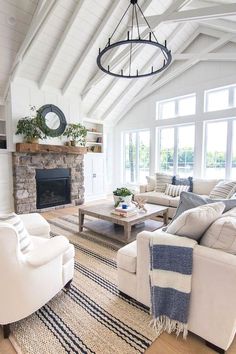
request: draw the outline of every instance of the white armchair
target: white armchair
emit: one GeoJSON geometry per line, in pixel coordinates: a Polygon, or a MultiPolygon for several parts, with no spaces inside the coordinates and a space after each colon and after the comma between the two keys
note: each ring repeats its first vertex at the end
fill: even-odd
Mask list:
{"type": "Polygon", "coordinates": [[[18,235],[14,227],[6,223],[0,222],[0,277],[1,281],[0,302],[0,324],[3,325],[4,337],[7,338],[10,333],[10,324],[27,317],[47,303],[51,299],[64,287],[69,288],[74,272],[74,248],[64,236],[57,236],[48,240],[50,226],[39,214],[29,214],[28,219],[24,215],[22,219],[27,219],[25,226],[30,233],[37,223],[42,232],[44,230],[43,237],[35,236],[31,235],[32,245],[30,249],[27,253],[23,254],[19,247],[18,235]],[[31,231],[29,226],[32,225],[31,231]]]}

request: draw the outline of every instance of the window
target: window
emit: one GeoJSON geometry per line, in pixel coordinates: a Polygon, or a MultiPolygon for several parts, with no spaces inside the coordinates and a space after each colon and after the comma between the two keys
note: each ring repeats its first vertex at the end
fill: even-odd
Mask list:
{"type": "Polygon", "coordinates": [[[176,98],[169,100],[161,101],[157,103],[157,119],[161,119],[176,118],[174,117],[193,115],[196,113],[196,96],[197,95],[193,94],[192,95],[184,96],[176,98]]]}
{"type": "Polygon", "coordinates": [[[230,108],[236,107],[236,87],[234,86],[226,86],[228,87],[219,88],[211,90],[205,91],[205,111],[208,112],[227,109],[230,108]]]}
{"type": "Polygon", "coordinates": [[[124,182],[132,184],[137,183],[146,183],[146,176],[149,175],[150,163],[150,131],[136,131],[134,132],[125,132],[124,135],[124,182]]]}
{"type": "Polygon", "coordinates": [[[206,139],[205,172],[205,176],[208,178],[225,178],[226,170],[226,165],[227,143],[227,120],[222,122],[213,122],[207,123],[206,128],[206,139]]]}
{"type": "Polygon", "coordinates": [[[167,173],[176,175],[176,174],[184,177],[193,176],[194,156],[194,151],[195,129],[194,125],[188,125],[184,126],[178,126],[171,128],[160,128],[160,170],[167,173]]]}

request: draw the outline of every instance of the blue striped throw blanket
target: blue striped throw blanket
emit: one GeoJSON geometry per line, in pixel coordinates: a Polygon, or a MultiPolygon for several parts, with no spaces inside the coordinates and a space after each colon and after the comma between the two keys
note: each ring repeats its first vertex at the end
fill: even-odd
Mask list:
{"type": "Polygon", "coordinates": [[[188,332],[188,316],[191,291],[191,283],[193,256],[193,248],[197,242],[194,240],[169,234],[163,232],[159,232],[152,236],[150,240],[150,275],[151,297],[151,312],[153,316],[152,324],[159,336],[164,330],[169,333],[174,332],[178,335],[183,331],[183,337],[186,339],[188,332]]]}

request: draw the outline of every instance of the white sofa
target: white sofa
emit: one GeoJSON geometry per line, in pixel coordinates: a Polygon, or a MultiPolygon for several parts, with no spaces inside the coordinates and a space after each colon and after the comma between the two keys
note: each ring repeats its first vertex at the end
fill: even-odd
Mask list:
{"type": "MultiPolygon", "coordinates": [[[[148,185],[141,185],[140,188],[140,193],[136,194],[135,197],[140,196],[145,197],[148,203],[161,205],[164,206],[168,206],[168,212],[169,218],[172,218],[174,215],[177,207],[179,203],[179,198],[181,197],[172,197],[168,195],[164,194],[166,193],[155,192],[154,189],[148,191],[148,185]]],[[[193,179],[193,193],[201,195],[209,196],[209,195],[212,190],[220,180],[218,179],[193,179]]]]}
{"type": "Polygon", "coordinates": [[[20,320],[30,315],[44,305],[51,299],[64,287],[68,288],[73,277],[74,269],[74,246],[69,243],[68,239],[63,236],[58,236],[49,239],[50,233],[50,227],[46,220],[39,214],[20,215],[26,228],[30,234],[32,245],[29,251],[23,254],[19,247],[18,235],[15,228],[9,224],[0,221],[0,277],[1,281],[0,302],[0,325],[3,325],[4,333],[6,339],[10,333],[10,324],[20,320]]]}
{"type": "MultiPolygon", "coordinates": [[[[198,245],[194,248],[193,261],[192,292],[191,295],[189,319],[189,330],[203,338],[209,342],[224,350],[228,349],[234,338],[236,330],[236,256],[217,250],[198,245]]],[[[150,307],[150,296],[149,273],[150,265],[149,243],[150,235],[154,234],[143,230],[137,237],[137,240],[125,246],[119,250],[117,255],[118,273],[118,287],[121,292],[135,299],[146,306],[150,307]]],[[[158,230],[153,233],[156,234],[163,231],[158,230]]]]}

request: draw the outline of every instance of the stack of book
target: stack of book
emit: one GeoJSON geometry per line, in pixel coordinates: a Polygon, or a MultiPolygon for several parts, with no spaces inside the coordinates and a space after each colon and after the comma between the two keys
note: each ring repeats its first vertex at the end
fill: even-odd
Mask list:
{"type": "Polygon", "coordinates": [[[119,206],[120,207],[115,208],[112,212],[112,214],[124,217],[129,217],[137,215],[137,210],[135,206],[130,206],[126,209],[123,209],[123,208],[119,206]]]}

